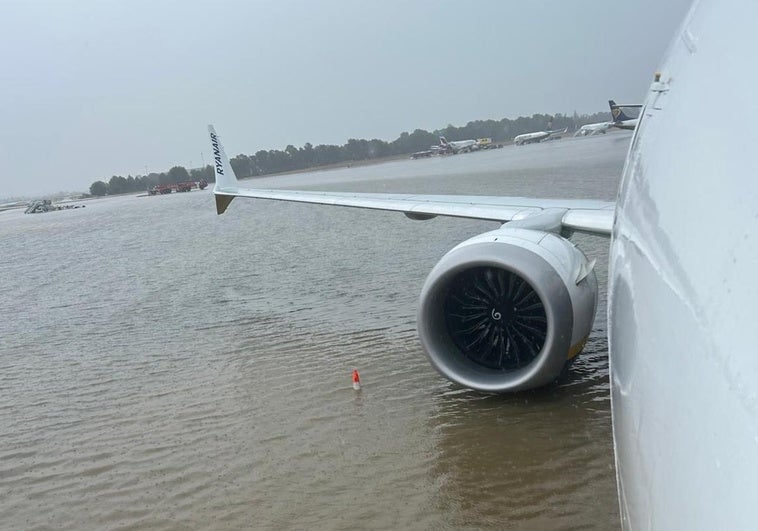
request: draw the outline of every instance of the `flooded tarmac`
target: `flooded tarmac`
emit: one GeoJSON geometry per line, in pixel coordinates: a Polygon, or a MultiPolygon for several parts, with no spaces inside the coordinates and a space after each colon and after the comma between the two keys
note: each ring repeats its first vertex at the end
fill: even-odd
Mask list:
{"type": "MultiPolygon", "coordinates": [[[[414,329],[417,299],[426,275],[446,251],[465,239],[498,226],[494,223],[442,218],[417,223],[398,213],[237,199],[224,216],[216,216],[210,191],[152,197],[117,197],[87,202],[87,208],[26,217],[18,210],[0,213],[0,295],[0,520],[4,529],[227,529],[356,529],[613,529],[619,527],[612,445],[605,312],[608,239],[580,235],[573,239],[598,265],[600,304],[589,344],[564,379],[544,389],[510,396],[490,396],[460,388],[439,376],[426,361],[414,329]],[[351,386],[351,370],[360,370],[363,389],[357,393],[351,386]]],[[[454,156],[249,180],[248,186],[350,191],[614,199],[630,135],[619,133],[454,156]]]]}

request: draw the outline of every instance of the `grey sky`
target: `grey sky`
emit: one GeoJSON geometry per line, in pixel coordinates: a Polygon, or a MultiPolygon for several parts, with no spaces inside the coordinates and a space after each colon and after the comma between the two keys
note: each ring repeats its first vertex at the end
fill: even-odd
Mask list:
{"type": "Polygon", "coordinates": [[[606,110],[608,98],[639,103],[674,32],[689,6],[689,0],[615,1],[611,0],[343,1],[213,2],[149,1],[2,2],[0,12],[0,101],[3,126],[0,130],[0,197],[43,194],[62,190],[86,191],[94,180],[166,170],[175,165],[200,166],[202,151],[209,162],[205,125],[214,122],[230,156],[308,143],[343,143],[350,137],[391,139],[418,127],[430,130],[477,119],[497,119],[541,112],[583,113],[606,110]]]}

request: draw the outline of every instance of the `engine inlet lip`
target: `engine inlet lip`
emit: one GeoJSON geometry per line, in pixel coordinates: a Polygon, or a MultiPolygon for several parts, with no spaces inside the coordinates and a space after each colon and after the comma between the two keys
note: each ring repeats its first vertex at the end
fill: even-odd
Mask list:
{"type": "Polygon", "coordinates": [[[417,321],[419,336],[430,363],[447,378],[464,386],[487,392],[515,391],[535,387],[549,383],[559,374],[565,362],[563,357],[557,356],[554,352],[568,351],[570,339],[566,334],[556,335],[556,330],[571,330],[573,322],[572,308],[568,292],[557,272],[543,257],[529,249],[501,241],[497,242],[482,242],[456,248],[443,257],[428,276],[421,293],[417,321]],[[547,332],[542,349],[529,365],[507,372],[483,367],[461,355],[446,329],[444,314],[444,302],[451,282],[461,271],[475,267],[490,267],[499,268],[520,276],[533,288],[543,303],[547,320],[547,332]]]}

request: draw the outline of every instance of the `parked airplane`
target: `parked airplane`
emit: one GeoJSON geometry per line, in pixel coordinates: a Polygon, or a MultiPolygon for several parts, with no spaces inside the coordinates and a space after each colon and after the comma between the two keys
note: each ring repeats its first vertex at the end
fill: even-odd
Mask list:
{"type": "Polygon", "coordinates": [[[544,141],[553,137],[556,135],[566,133],[569,128],[565,128],[561,130],[555,130],[541,131],[522,134],[514,137],[514,144],[518,145],[522,145],[544,141]]]}
{"type": "Polygon", "coordinates": [[[622,525],[626,529],[755,529],[754,507],[758,492],[758,326],[756,267],[758,263],[758,188],[753,183],[758,164],[748,148],[758,136],[743,110],[755,107],[751,96],[758,77],[753,71],[758,4],[736,0],[702,0],[694,5],[672,43],[661,70],[649,90],[627,158],[616,203],[577,200],[341,193],[240,188],[213,128],[209,131],[215,159],[217,212],[222,213],[236,196],[402,211],[411,219],[424,220],[440,215],[502,221],[502,228],[474,237],[452,249],[433,269],[422,290],[418,313],[419,335],[432,364],[451,380],[483,391],[511,391],[548,383],[581,348],[592,324],[597,296],[594,263],[564,237],[575,230],[611,236],[608,288],[608,315],[614,444],[622,525]],[[730,106],[713,105],[714,86],[730,106]],[[702,110],[697,125],[692,127],[691,108],[702,110]]]}
{"type": "Polygon", "coordinates": [[[638,122],[638,118],[631,118],[623,112],[622,108],[641,108],[642,104],[625,104],[621,105],[617,104],[612,100],[609,100],[609,105],[612,115],[613,121],[610,126],[621,129],[630,130],[634,130],[637,126],[638,122]]]}
{"type": "Polygon", "coordinates": [[[473,151],[479,149],[479,146],[476,140],[447,141],[444,136],[439,137],[440,145],[434,147],[442,151],[446,151],[452,153],[460,153],[473,151]]]}
{"type": "Polygon", "coordinates": [[[600,122],[598,123],[586,124],[582,126],[575,132],[573,136],[589,136],[597,134],[605,134],[608,129],[612,126],[612,122],[600,122]]]}
{"type": "Polygon", "coordinates": [[[613,127],[623,129],[632,130],[636,127],[637,119],[633,119],[629,117],[623,112],[622,108],[639,108],[643,106],[639,104],[625,104],[621,105],[617,104],[612,100],[608,100],[614,121],[610,122],[601,122],[583,125],[575,132],[573,136],[588,136],[598,134],[605,134],[607,130],[613,127]]]}

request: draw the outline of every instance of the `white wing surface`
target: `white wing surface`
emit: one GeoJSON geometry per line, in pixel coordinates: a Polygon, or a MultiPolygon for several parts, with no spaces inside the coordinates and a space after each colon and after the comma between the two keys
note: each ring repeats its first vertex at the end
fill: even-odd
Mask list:
{"type": "Polygon", "coordinates": [[[234,197],[245,197],[404,212],[409,218],[420,220],[433,218],[437,215],[504,222],[526,220],[549,211],[554,215],[558,213],[562,227],[569,230],[609,235],[613,224],[615,202],[569,199],[538,199],[517,197],[359,193],[255,189],[240,187],[213,127],[209,125],[209,130],[214,157],[216,183],[214,189],[218,214],[223,213],[234,197]]]}

